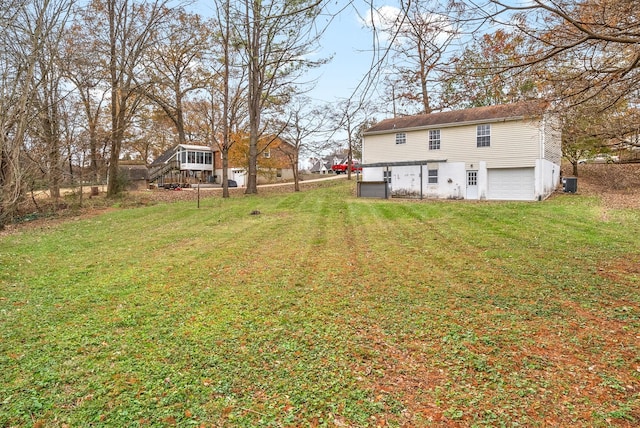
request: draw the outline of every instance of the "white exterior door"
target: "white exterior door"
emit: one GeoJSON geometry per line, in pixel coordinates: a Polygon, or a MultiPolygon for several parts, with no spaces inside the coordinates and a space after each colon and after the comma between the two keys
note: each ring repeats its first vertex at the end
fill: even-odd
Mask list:
{"type": "Polygon", "coordinates": [[[466,187],[466,199],[470,199],[474,200],[478,199],[478,170],[467,170],[466,187]]]}
{"type": "Polygon", "coordinates": [[[535,179],[534,168],[507,168],[503,169],[488,169],[488,181],[487,198],[493,200],[534,200],[535,192],[535,179]]]}

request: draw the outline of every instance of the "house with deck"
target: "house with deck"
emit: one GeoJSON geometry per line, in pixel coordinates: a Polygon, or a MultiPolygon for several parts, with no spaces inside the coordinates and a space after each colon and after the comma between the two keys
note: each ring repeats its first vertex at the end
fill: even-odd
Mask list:
{"type": "MultiPolygon", "coordinates": [[[[221,184],[223,172],[221,153],[217,147],[212,147],[201,145],[179,144],[161,154],[149,167],[149,180],[156,183],[160,187],[177,186],[184,187],[200,183],[221,184]]],[[[271,139],[260,148],[258,159],[258,184],[289,180],[293,178],[293,172],[290,159],[296,149],[289,143],[277,137],[271,139]]],[[[234,144],[229,154],[228,179],[235,181],[239,187],[243,187],[246,181],[248,148],[243,144],[234,144]]]]}
{"type": "Polygon", "coordinates": [[[525,102],[394,118],[381,121],[364,132],[362,155],[362,180],[359,184],[359,196],[487,200],[510,200],[533,201],[545,199],[555,190],[560,181],[561,149],[561,135],[558,118],[548,109],[548,104],[540,101],[525,102]]]}
{"type": "Polygon", "coordinates": [[[209,146],[179,144],[164,152],[150,165],[149,172],[149,177],[150,181],[155,181],[159,187],[171,185],[178,185],[182,186],[194,184],[201,182],[208,183],[208,182],[214,183],[214,167],[213,163],[214,159],[213,151],[209,146]]]}

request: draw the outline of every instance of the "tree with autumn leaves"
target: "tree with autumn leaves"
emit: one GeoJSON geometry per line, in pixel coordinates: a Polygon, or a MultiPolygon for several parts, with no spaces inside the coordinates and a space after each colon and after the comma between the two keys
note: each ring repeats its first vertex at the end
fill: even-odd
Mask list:
{"type": "Polygon", "coordinates": [[[450,64],[450,69],[443,77],[443,94],[442,105],[452,108],[467,108],[510,103],[526,99],[537,98],[540,94],[538,85],[539,79],[535,72],[522,73],[515,67],[518,58],[525,54],[526,44],[523,36],[515,32],[510,32],[504,29],[499,29],[494,32],[484,34],[451,59],[450,64]]]}
{"type": "MultiPolygon", "coordinates": [[[[266,135],[258,140],[257,149],[258,154],[257,159],[256,166],[258,173],[265,181],[273,181],[277,176],[280,170],[291,168],[291,157],[297,155],[296,146],[275,135],[266,135]]],[[[240,167],[247,170],[251,161],[250,152],[250,135],[246,132],[241,131],[232,133],[231,138],[234,142],[228,152],[229,162],[236,167],[240,167]]]]}

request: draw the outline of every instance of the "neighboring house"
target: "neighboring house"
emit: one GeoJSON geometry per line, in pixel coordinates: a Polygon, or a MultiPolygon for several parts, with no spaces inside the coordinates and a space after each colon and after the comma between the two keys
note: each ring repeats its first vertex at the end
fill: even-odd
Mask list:
{"type": "MultiPolygon", "coordinates": [[[[220,184],[222,180],[222,166],[221,153],[219,149],[206,146],[180,144],[163,153],[150,166],[150,181],[157,182],[159,187],[172,184],[189,185],[200,183],[215,183],[220,184]]],[[[280,139],[275,139],[267,148],[263,149],[258,159],[259,183],[273,182],[293,179],[293,173],[288,156],[294,149],[290,144],[280,139]]],[[[236,181],[239,187],[243,187],[246,183],[247,172],[243,162],[245,158],[242,145],[234,144],[230,157],[228,171],[228,179],[236,181]]]]}
{"type": "Polygon", "coordinates": [[[172,183],[184,185],[187,184],[195,184],[199,182],[213,182],[213,173],[214,169],[213,160],[213,152],[211,148],[206,146],[179,144],[165,152],[154,161],[150,167],[150,181],[156,181],[160,187],[172,183]]]}
{"type": "MultiPolygon", "coordinates": [[[[263,137],[258,143],[257,174],[257,184],[271,183],[293,179],[292,159],[295,159],[295,147],[285,140],[278,137],[263,137]]],[[[242,187],[246,183],[248,163],[248,135],[247,137],[239,142],[234,143],[229,152],[229,166],[228,173],[229,179],[237,180],[238,186],[242,187]]],[[[221,178],[222,172],[222,163],[220,152],[216,152],[216,175],[221,178]]]]}
{"type": "Polygon", "coordinates": [[[561,150],[561,136],[557,118],[546,110],[546,103],[535,101],[395,118],[382,121],[365,131],[363,142],[363,187],[370,183],[384,183],[382,195],[378,192],[376,196],[394,196],[481,200],[521,200],[530,201],[546,199],[556,188],[560,180],[561,150]]]}
{"type": "MultiPolygon", "coordinates": [[[[332,167],[335,165],[344,164],[348,163],[348,155],[334,155],[336,154],[328,156],[321,158],[315,158],[311,159],[311,167],[310,172],[315,173],[322,174],[333,173],[332,167]]],[[[355,159],[353,162],[357,162],[355,159]]]]}
{"type": "Polygon", "coordinates": [[[315,158],[311,160],[311,165],[310,172],[318,174],[325,174],[332,173],[332,165],[331,161],[326,158],[315,158]]]}
{"type": "Polygon", "coordinates": [[[118,165],[119,172],[126,186],[127,190],[132,190],[147,189],[149,184],[149,172],[146,164],[142,161],[127,161],[121,160],[118,165]]]}

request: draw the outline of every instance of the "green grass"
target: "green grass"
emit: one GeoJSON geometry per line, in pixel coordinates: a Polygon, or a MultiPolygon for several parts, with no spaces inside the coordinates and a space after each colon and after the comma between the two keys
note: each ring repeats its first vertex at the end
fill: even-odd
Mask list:
{"type": "Polygon", "coordinates": [[[598,199],[565,194],[543,203],[494,203],[385,201],[353,198],[353,183],[340,183],[300,193],[203,200],[200,210],[191,202],[113,211],[102,215],[0,237],[0,426],[379,426],[383,425],[538,426],[631,426],[640,423],[640,247],[640,211],[610,211],[603,222],[598,199]]]}

